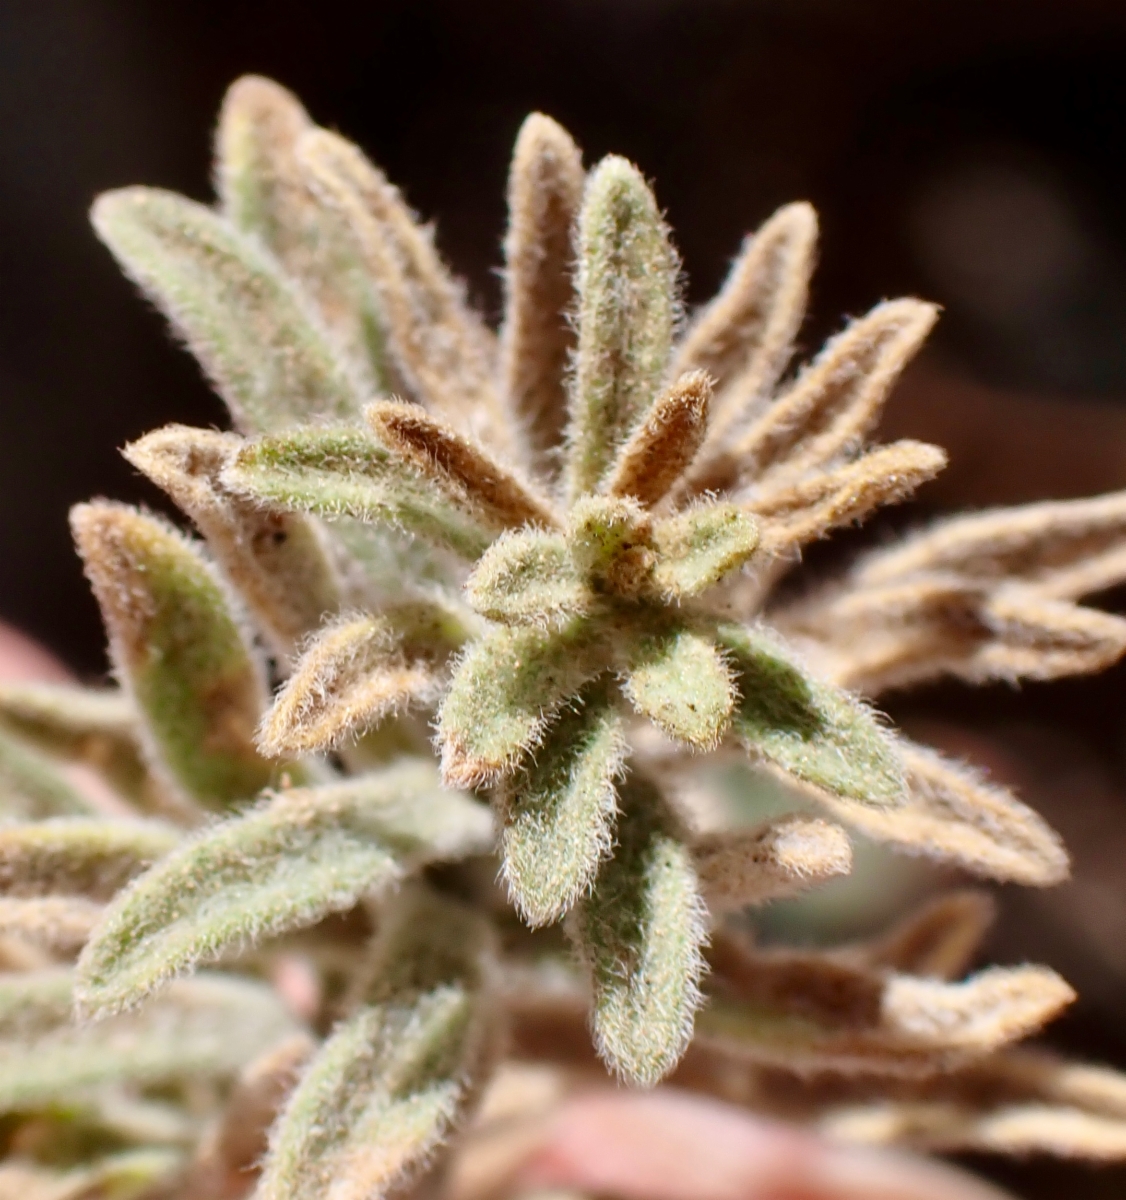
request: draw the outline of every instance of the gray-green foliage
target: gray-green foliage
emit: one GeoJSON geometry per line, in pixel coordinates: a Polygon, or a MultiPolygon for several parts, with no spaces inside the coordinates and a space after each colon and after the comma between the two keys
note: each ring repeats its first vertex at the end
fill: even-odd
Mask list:
{"type": "Polygon", "coordinates": [[[403,763],[378,774],[322,787],[284,791],[260,807],[203,830],[119,896],[78,962],[78,1005],[89,1015],[104,1015],[135,1004],[168,979],[201,961],[213,961],[231,946],[247,946],[353,906],[361,897],[386,891],[425,862],[483,851],[492,839],[488,812],[467,798],[443,790],[431,765],[403,763]]]}
{"type": "MultiPolygon", "coordinates": [[[[708,1036],[745,1053],[767,967],[730,947],[723,911],[797,893],[852,868],[845,829],[805,815],[737,831],[693,757],[719,752],[783,776],[849,828],[998,877],[1049,883],[1067,870],[1051,831],[1004,791],[895,737],[843,681],[895,677],[900,665],[1036,673],[1066,631],[1086,664],[1126,650],[1126,621],[1071,606],[1071,596],[1122,581],[1122,501],[1066,527],[1063,578],[1024,577],[1019,594],[980,568],[983,536],[1003,562],[1005,520],[941,528],[808,599],[772,601],[771,587],[811,540],[905,494],[936,471],[942,454],[913,442],[866,453],[863,442],[893,381],[934,317],[930,305],[898,300],[854,324],[780,396],[773,395],[801,321],[815,226],[807,205],[785,209],[747,243],[724,290],[679,339],[678,261],[655,197],[636,167],[610,156],[587,175],[569,135],[540,114],[525,124],[513,166],[504,327],[489,331],[398,192],[355,146],[317,126],[284,88],[250,77],[230,89],[216,142],[217,209],[146,188],[110,193],[94,206],[97,232],[182,336],[231,408],[235,434],[170,427],[133,443],[126,453],[195,523],[202,542],[138,509],[99,500],[74,509],[71,525],[105,621],[119,690],[0,686],[0,1102],[21,1111],[94,1088],[155,1089],[181,1128],[211,1130],[176,1186],[194,1195],[261,1169],[259,1196],[273,1200],[379,1200],[414,1184],[481,1094],[504,1029],[521,1048],[522,1019],[587,1022],[604,1063],[625,1080],[652,1085],[673,1069],[692,1038],[697,1008],[716,996],[708,1036]],[[521,969],[559,973],[560,922],[573,950],[577,1002],[523,996],[521,969]],[[702,803],[716,829],[689,829],[680,800],[702,803]],[[96,769],[109,790],[87,791],[68,764],[96,769]],[[175,978],[220,959],[233,973],[175,978]]],[[[984,1017],[994,1047],[1027,1032],[1068,999],[1065,984],[1023,972],[993,983],[984,1017]]],[[[799,1026],[809,993],[835,1003],[842,960],[807,955],[770,995],[782,1029],[799,1026]]],[[[904,1022],[939,1025],[967,992],[897,975],[904,1022]]],[[[829,1024],[856,1062],[888,1063],[878,1037],[856,1049],[838,1013],[829,1024]]],[[[74,1168],[98,1180],[104,1155],[91,1150],[74,1168]]]]}

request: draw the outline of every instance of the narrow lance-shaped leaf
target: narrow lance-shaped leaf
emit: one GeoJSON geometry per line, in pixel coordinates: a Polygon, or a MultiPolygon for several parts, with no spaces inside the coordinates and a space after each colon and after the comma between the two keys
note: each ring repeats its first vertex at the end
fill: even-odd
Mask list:
{"type": "Polygon", "coordinates": [[[337,747],[348,739],[358,737],[411,704],[436,700],[440,686],[435,661],[405,654],[401,637],[385,617],[346,616],[328,626],[308,645],[292,676],[280,690],[258,733],[258,746],[267,754],[300,754],[337,747]]]}
{"type": "Polygon", "coordinates": [[[113,1084],[155,1086],[181,1080],[230,1077],[247,1061],[296,1029],[272,988],[233,977],[205,974],[176,983],[166,994],[136,1013],[122,1015],[96,1025],[75,1025],[69,1019],[70,982],[66,973],[60,973],[55,988],[62,1006],[52,1023],[43,1022],[35,1032],[23,1032],[17,1018],[14,1025],[0,1017],[0,1111],[9,1112],[53,1104],[69,1104],[78,1091],[113,1084]]]}
{"type": "Polygon", "coordinates": [[[700,999],[698,983],[704,966],[700,948],[706,937],[705,913],[690,852],[680,840],[660,796],[650,783],[633,775],[622,790],[616,852],[602,864],[591,895],[578,907],[571,931],[592,973],[594,988],[593,1032],[600,1055],[611,1069],[625,1079],[644,1085],[653,1085],[676,1064],[692,1036],[693,1018],[700,999]]]}
{"type": "Polygon", "coordinates": [[[574,293],[571,232],[578,215],[585,180],[580,151],[566,131],[547,116],[535,112],[526,119],[517,138],[508,183],[509,224],[505,242],[505,308],[501,336],[501,368],[505,386],[534,463],[544,475],[552,473],[551,453],[561,442],[566,413],[565,377],[575,338],[568,316],[573,306],[574,293]]]}
{"type": "Polygon", "coordinates": [[[589,887],[603,859],[610,853],[617,808],[616,787],[623,774],[627,745],[623,720],[604,685],[588,689],[553,725],[525,772],[502,783],[498,793],[498,806],[503,817],[502,870],[510,895],[525,921],[532,926],[548,924],[562,916],[589,887]]]}
{"type": "Polygon", "coordinates": [[[126,694],[118,689],[94,689],[59,683],[12,682],[0,684],[0,728],[15,733],[20,739],[55,757],[85,763],[99,772],[115,790],[143,808],[153,808],[161,799],[154,795],[154,784],[140,753],[140,719],[126,694]]]}
{"type": "Polygon", "coordinates": [[[60,771],[55,763],[47,756],[0,728],[0,815],[9,818],[34,819],[57,815],[95,812],[94,806],[60,771]]]}
{"type": "Polygon", "coordinates": [[[761,630],[722,622],[716,629],[717,642],[728,657],[741,698],[733,715],[733,731],[752,754],[823,790],[871,805],[886,807],[901,804],[905,798],[904,773],[893,742],[873,713],[844,691],[818,680],[802,668],[778,637],[761,630]]]}
{"type": "Polygon", "coordinates": [[[949,980],[963,975],[980,949],[982,941],[996,917],[997,904],[991,894],[983,890],[966,889],[940,895],[928,901],[891,927],[887,932],[852,948],[849,953],[866,965],[916,975],[949,980]]]}
{"type": "Polygon", "coordinates": [[[414,405],[382,400],[365,408],[365,418],[379,441],[393,454],[409,463],[425,483],[447,493],[454,502],[468,505],[480,512],[483,519],[493,528],[514,528],[530,523],[553,527],[557,522],[551,504],[480,446],[414,405]]]}
{"type": "Polygon", "coordinates": [[[245,75],[227,89],[215,138],[215,177],[223,212],[236,228],[259,239],[273,252],[285,272],[314,303],[334,342],[342,349],[361,392],[386,391],[383,336],[375,290],[355,254],[350,234],[335,211],[322,203],[309,191],[296,159],[297,140],[314,125],[293,94],[267,78],[245,75]]]}
{"type": "Polygon", "coordinates": [[[705,445],[691,473],[694,492],[722,484],[733,466],[723,452],[733,433],[767,397],[788,363],[805,309],[817,235],[817,216],[811,205],[796,202],[780,209],[752,236],[747,239],[721,291],[693,323],[677,353],[674,371],[705,370],[717,381],[718,395],[705,445]]]}
{"type": "Polygon", "coordinates": [[[232,614],[222,587],[198,548],[161,520],[122,505],[98,501],[72,509],[72,528],[110,637],[111,654],[121,682],[128,688],[141,714],[151,756],[183,793],[208,808],[221,808],[253,796],[271,781],[275,768],[254,749],[253,733],[265,704],[265,680],[232,614]]]}
{"type": "Polygon", "coordinates": [[[354,249],[378,294],[379,310],[386,330],[388,355],[410,398],[441,414],[489,444],[508,450],[515,442],[510,418],[501,405],[492,379],[495,343],[491,334],[465,302],[463,293],[444,266],[427,231],[418,225],[398,192],[356,146],[328,130],[316,129],[301,136],[296,153],[304,178],[323,204],[335,211],[352,236],[354,249]]]}
{"type": "Polygon", "coordinates": [[[83,1011],[97,1016],[131,1006],[170,978],[200,961],[213,961],[230,948],[311,924],[328,913],[347,909],[368,893],[386,890],[424,862],[486,850],[491,843],[492,825],[487,810],[462,796],[442,790],[429,765],[410,763],[322,788],[289,790],[249,813],[208,828],[157,865],[116,900],[80,960],[78,997],[83,1011]]]}
{"type": "Polygon", "coordinates": [[[638,712],[649,718],[670,737],[698,749],[709,749],[717,745],[728,725],[738,697],[731,671],[710,639],[688,629],[676,627],[642,637],[625,657],[627,673],[623,691],[638,712]]]}
{"type": "Polygon", "coordinates": [[[260,248],[242,236],[215,212],[174,193],[144,188],[131,188],[102,194],[91,213],[95,229],[128,273],[179,330],[243,430],[267,430],[318,417],[342,418],[358,413],[361,398],[338,361],[332,346],[302,300],[260,248]]]}
{"type": "Polygon", "coordinates": [[[516,768],[524,755],[539,742],[553,717],[573,694],[602,670],[601,645],[581,623],[547,634],[534,629],[499,628],[472,642],[458,662],[439,714],[438,732],[442,746],[442,775],[450,786],[474,787],[496,781],[516,768]]]}
{"type": "Polygon", "coordinates": [[[108,901],[122,886],[173,849],[184,836],[180,830],[158,821],[120,820],[86,817],[71,817],[0,827],[0,890],[11,896],[35,897],[53,894],[79,895],[98,901],[108,901]]]}
{"type": "Polygon", "coordinates": [[[149,434],[123,449],[127,460],[171,496],[202,533],[219,566],[283,661],[288,661],[298,641],[318,626],[325,615],[335,612],[341,603],[339,583],[327,552],[311,522],[301,515],[269,511],[229,492],[220,482],[220,472],[243,443],[237,436],[172,424],[149,434]]]}
{"type": "Polygon", "coordinates": [[[621,157],[609,156],[594,169],[587,183],[578,228],[578,348],[572,389],[568,435],[568,490],[572,500],[598,487],[619,448],[646,414],[659,391],[668,363],[678,310],[676,290],[677,260],[654,198],[637,168],[621,157]]]}
{"type": "Polygon", "coordinates": [[[86,941],[103,912],[101,906],[78,896],[44,896],[29,898],[16,898],[0,895],[0,936],[12,935],[24,942],[60,954],[76,952],[86,941]]]}
{"type": "Polygon", "coordinates": [[[269,507],[285,511],[306,512],[327,518],[351,517],[370,522],[382,522],[474,560],[489,545],[492,530],[473,506],[453,502],[448,495],[435,493],[414,471],[392,456],[369,435],[356,427],[330,426],[294,430],[248,443],[234,456],[222,474],[223,483],[235,493],[269,507]]]}
{"type": "Polygon", "coordinates": [[[374,951],[373,982],[367,1004],[335,1030],[304,1074],[273,1131],[258,1195],[264,1200],[318,1200],[328,1194],[340,1200],[376,1200],[410,1185],[453,1129],[464,1120],[489,1068],[494,1037],[487,991],[491,933],[478,915],[421,888],[410,888],[386,913],[374,951]]]}
{"type": "Polygon", "coordinates": [[[852,847],[846,832],[828,821],[793,815],[747,831],[722,831],[693,840],[692,849],[704,898],[712,914],[797,895],[830,880],[848,874],[852,868],[852,847]]]}
{"type": "Polygon", "coordinates": [[[712,389],[710,378],[701,370],[681,376],[657,398],[647,415],[619,451],[606,486],[609,495],[630,496],[645,506],[656,505],[672,489],[692,462],[705,437],[712,389]]]}

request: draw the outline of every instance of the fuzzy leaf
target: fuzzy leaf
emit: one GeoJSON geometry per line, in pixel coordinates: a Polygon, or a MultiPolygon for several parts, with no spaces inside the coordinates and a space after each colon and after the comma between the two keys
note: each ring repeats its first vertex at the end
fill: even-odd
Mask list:
{"type": "Polygon", "coordinates": [[[657,395],[667,368],[678,309],[676,292],[677,260],[654,198],[637,168],[621,157],[608,156],[595,168],[587,182],[578,228],[578,346],[570,406],[568,488],[571,499],[598,488],[617,451],[643,419],[657,395]]]}
{"type": "Polygon", "coordinates": [[[383,522],[474,560],[491,542],[489,527],[469,505],[456,505],[445,495],[437,494],[414,472],[360,429],[340,426],[297,429],[275,437],[260,438],[241,449],[223,473],[223,482],[233,491],[267,506],[289,511],[307,512],[328,518],[351,517],[370,522],[383,522]]]}
{"type": "Polygon", "coordinates": [[[219,566],[283,661],[290,661],[297,643],[341,605],[340,585],[321,537],[307,516],[267,510],[227,491],[218,478],[226,464],[243,443],[237,436],[171,424],[128,445],[123,452],[128,461],[171,496],[202,533],[219,566]]]}
{"type": "Polygon", "coordinates": [[[466,305],[462,288],[454,281],[441,261],[427,230],[419,226],[398,192],[358,148],[328,130],[315,129],[301,136],[296,151],[303,178],[323,205],[335,212],[350,234],[355,253],[375,289],[385,330],[388,356],[408,398],[445,417],[476,438],[507,452],[516,444],[511,416],[501,404],[494,383],[495,340],[478,316],[466,305]]]}
{"type": "Polygon", "coordinates": [[[604,688],[595,687],[552,726],[525,772],[502,783],[497,800],[503,816],[503,874],[511,897],[526,923],[535,927],[557,921],[590,886],[601,861],[609,854],[617,810],[616,783],[623,775],[627,747],[624,722],[604,688]]]}
{"type": "Polygon", "coordinates": [[[818,797],[837,819],[873,839],[910,853],[952,863],[981,876],[1030,886],[1052,886],[1068,878],[1068,856],[1057,834],[1033,811],[1000,786],[988,782],[970,768],[901,738],[898,750],[906,771],[907,799],[895,809],[880,810],[837,797],[818,797]]]}
{"type": "Polygon", "coordinates": [[[709,749],[717,745],[728,725],[737,699],[731,672],[709,638],[683,628],[674,628],[642,639],[628,657],[628,671],[623,691],[637,711],[651,720],[670,737],[698,749],[709,749]]]}
{"type": "Polygon", "coordinates": [[[674,371],[704,370],[716,380],[718,393],[705,445],[691,474],[694,492],[721,485],[733,464],[724,461],[723,447],[730,444],[732,433],[765,401],[787,365],[804,314],[817,237],[817,216],[811,205],[796,202],[780,209],[752,236],[747,238],[718,296],[699,314],[678,350],[674,371]]]}
{"type": "Polygon", "coordinates": [[[847,833],[835,824],[802,816],[789,816],[746,831],[721,831],[694,840],[692,847],[702,892],[712,914],[797,895],[832,879],[849,874],[852,868],[852,849],[847,833]]]}
{"type": "Polygon", "coordinates": [[[733,715],[733,730],[749,751],[819,789],[870,805],[885,807],[901,804],[905,798],[903,770],[894,745],[873,714],[850,695],[807,674],[780,640],[762,630],[725,623],[717,629],[718,644],[727,655],[741,699],[733,715]]]}
{"type": "Polygon", "coordinates": [[[581,498],[572,507],[568,515],[567,530],[569,548],[575,564],[595,590],[628,599],[638,599],[648,586],[656,556],[651,544],[652,523],[648,512],[632,498],[589,495],[581,498]]]}
{"type": "Polygon", "coordinates": [[[527,530],[503,534],[482,556],[466,583],[466,598],[475,611],[492,620],[505,623],[543,625],[560,624],[572,617],[584,614],[595,604],[595,598],[573,559],[566,539],[560,535],[527,530]]]}
{"type": "Polygon", "coordinates": [[[571,234],[581,204],[584,176],[580,151],[566,131],[547,116],[535,112],[526,119],[517,138],[508,183],[509,224],[505,242],[505,306],[501,337],[502,378],[534,461],[546,475],[553,470],[552,453],[561,441],[566,412],[565,377],[576,337],[567,316],[574,306],[571,234]]]}
{"type": "Polygon", "coordinates": [[[622,788],[616,852],[602,864],[591,895],[580,904],[572,929],[593,976],[594,994],[593,1030],[600,1056],[615,1073],[632,1082],[652,1086],[674,1066],[691,1038],[694,1013],[700,1000],[698,981],[704,966],[700,950],[706,935],[705,914],[690,853],[677,837],[659,795],[648,782],[634,777],[622,788]]]}
{"type": "Polygon", "coordinates": [[[147,808],[153,806],[152,782],[139,750],[140,723],[132,703],[121,690],[83,688],[67,684],[27,682],[0,683],[0,730],[10,730],[22,740],[54,756],[84,763],[99,771],[119,793],[147,808]]]}
{"type": "Polygon", "coordinates": [[[252,736],[265,705],[265,679],[229,607],[225,591],[198,548],[163,521],[123,505],[101,501],[73,508],[71,524],[110,637],[110,650],[120,678],[128,687],[144,720],[150,753],[186,796],[208,808],[219,809],[254,795],[271,782],[275,767],[256,752],[252,736]]]}
{"type": "Polygon", "coordinates": [[[478,916],[420,889],[411,889],[390,911],[375,948],[374,983],[369,1003],[337,1028],[309,1066],[274,1129],[258,1196],[263,1200],[317,1200],[329,1194],[339,1200],[373,1200],[410,1185],[436,1149],[463,1120],[489,1066],[490,1014],[484,987],[490,932],[478,916]]]}
{"type": "Polygon", "coordinates": [[[319,201],[307,187],[296,158],[297,140],[314,126],[295,96],[269,79],[245,75],[232,85],[225,96],[215,140],[215,178],[224,214],[237,229],[260,240],[275,256],[283,269],[313,304],[346,359],[359,391],[369,393],[387,390],[384,340],[375,288],[357,259],[351,236],[336,212],[319,201]]]}
{"type": "Polygon", "coordinates": [[[87,1014],[107,1014],[133,1005],[170,978],[200,961],[213,961],[233,946],[250,944],[348,908],[367,893],[384,890],[427,861],[482,851],[492,843],[489,813],[466,798],[442,790],[432,769],[421,764],[407,764],[382,772],[315,789],[294,789],[276,796],[264,806],[207,829],[165,859],[116,900],[79,963],[79,1002],[87,1014]]]}
{"type": "Polygon", "coordinates": [[[752,516],[732,504],[708,502],[654,524],[652,542],[658,556],[649,586],[668,602],[686,599],[699,594],[748,561],[758,546],[760,538],[758,524],[752,516]]]}
{"type": "Polygon", "coordinates": [[[0,1112],[70,1102],[77,1090],[119,1083],[150,1087],[174,1081],[232,1076],[247,1061],[296,1029],[272,990],[262,985],[222,975],[201,975],[175,984],[167,993],[136,1013],[115,1017],[96,1025],[75,1026],[69,1022],[70,979],[67,973],[53,971],[41,986],[34,977],[20,976],[0,989],[0,1112]],[[24,1006],[10,993],[23,990],[24,1006]]]}
{"type": "Polygon", "coordinates": [[[130,277],[140,286],[180,332],[242,428],[252,431],[273,429],[318,417],[344,418],[359,411],[360,397],[336,358],[331,344],[293,288],[262,251],[211,210],[173,193],[141,187],[104,193],[93,206],[92,219],[97,232],[130,277]]]}
{"type": "Polygon", "coordinates": [[[919,976],[951,980],[963,975],[977,955],[983,939],[996,917],[996,903],[988,891],[966,889],[940,895],[928,901],[895,924],[887,932],[853,948],[852,953],[866,965],[919,976]]]}
{"type": "Polygon", "coordinates": [[[472,642],[459,661],[439,713],[443,776],[449,786],[474,787],[493,782],[515,769],[525,754],[540,741],[552,718],[571,696],[603,669],[602,645],[581,621],[551,634],[534,629],[498,628],[472,642]]]}
{"type": "Polygon", "coordinates": [[[172,850],[184,835],[179,830],[157,821],[109,820],[102,818],[60,818],[51,820],[0,827],[0,888],[5,894],[22,897],[37,897],[55,893],[79,895],[100,901],[109,900],[119,888],[172,850]]]}
{"type": "Polygon", "coordinates": [[[657,398],[647,415],[619,451],[605,489],[613,496],[629,496],[645,506],[652,506],[660,502],[679,480],[692,462],[705,437],[712,389],[711,382],[706,373],[697,370],[681,376],[657,398]]]}
{"type": "Polygon", "coordinates": [[[0,816],[7,818],[34,819],[56,815],[92,813],[95,807],[66,778],[48,757],[0,728],[0,816]]]}
{"type": "Polygon", "coordinates": [[[557,524],[550,502],[535,493],[532,487],[503,466],[484,448],[423,411],[419,406],[392,401],[381,401],[366,407],[365,417],[377,440],[391,453],[409,464],[424,482],[446,494],[453,503],[467,505],[480,513],[487,524],[495,528],[515,528],[531,523],[551,527],[557,524]]]}
{"type": "Polygon", "coordinates": [[[401,636],[386,618],[370,616],[344,617],[324,629],[307,647],[292,676],[278,694],[259,731],[258,744],[265,754],[301,754],[336,747],[347,739],[357,737],[413,703],[425,703],[437,698],[439,687],[434,662],[404,654],[401,636]]]}

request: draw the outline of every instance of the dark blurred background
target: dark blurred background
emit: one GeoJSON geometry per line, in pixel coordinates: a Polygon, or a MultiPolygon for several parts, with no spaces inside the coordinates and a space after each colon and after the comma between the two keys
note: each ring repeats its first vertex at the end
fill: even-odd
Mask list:
{"type": "MultiPolygon", "coordinates": [[[[194,367],[120,276],[85,224],[88,204],[101,188],[144,181],[208,197],[210,128],[226,84],[241,72],[265,72],[297,91],[317,119],[362,143],[426,217],[438,217],[438,242],[486,311],[496,314],[506,158],[522,116],[539,107],[567,124],[593,160],[610,149],[631,156],[657,184],[689,271],[689,301],[698,303],[716,288],[744,233],[789,199],[810,198],[823,215],[824,243],[805,347],[884,296],[915,292],[947,306],[933,345],[903,381],[889,409],[886,432],[937,440],[951,451],[952,467],[898,523],[938,510],[1126,488],[1126,5],[1112,0],[543,0],[370,0],[362,6],[323,0],[165,4],[103,0],[2,0],[0,33],[0,615],[46,641],[89,679],[105,672],[99,624],[68,541],[68,505],[96,493],[156,503],[114,448],[166,420],[222,424],[223,412],[194,367]]],[[[1008,689],[931,688],[889,704],[894,716],[1010,780],[1063,831],[1077,860],[1076,881],[1048,895],[1007,895],[992,951],[1006,961],[1040,957],[1067,973],[1085,998],[1054,1036],[1071,1050],[1126,1062],[1126,668],[1092,679],[1008,689]]],[[[1126,1172],[981,1164],[1023,1195],[1122,1196],[1126,1172]]]]}

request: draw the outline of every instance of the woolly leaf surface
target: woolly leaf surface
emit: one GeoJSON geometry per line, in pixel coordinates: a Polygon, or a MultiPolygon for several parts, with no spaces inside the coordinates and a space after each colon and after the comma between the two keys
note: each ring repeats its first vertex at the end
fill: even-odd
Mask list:
{"type": "Polygon", "coordinates": [[[35,819],[57,815],[91,813],[94,807],[69,781],[46,755],[0,729],[0,815],[9,819],[35,819]]]}
{"type": "Polygon", "coordinates": [[[623,721],[604,687],[594,687],[552,726],[525,772],[501,784],[499,802],[503,817],[503,873],[512,899],[526,922],[533,926],[551,923],[567,911],[591,884],[601,860],[609,853],[617,809],[616,783],[623,773],[627,746],[623,721]]]}
{"type": "Polygon", "coordinates": [[[808,674],[778,638],[760,629],[725,623],[717,628],[717,643],[727,655],[741,697],[733,716],[733,730],[748,750],[802,780],[824,790],[870,804],[886,806],[900,804],[904,797],[903,770],[892,742],[873,713],[843,691],[808,674]]]}
{"type": "Polygon", "coordinates": [[[299,296],[260,248],[211,210],[174,193],[148,188],[130,188],[102,194],[91,214],[95,229],[125,270],[174,324],[228,405],[239,425],[249,431],[277,428],[316,417],[342,418],[359,411],[359,399],[329,340],[299,296]]]}
{"type": "MultiPolygon", "coordinates": [[[[135,1013],[125,1014],[94,1025],[74,1025],[69,1020],[70,980],[66,973],[52,972],[39,991],[53,993],[53,1021],[48,1021],[45,997],[32,1010],[33,998],[25,996],[23,1028],[4,1019],[5,995],[0,987],[0,1111],[10,1111],[57,1103],[70,1104],[77,1090],[115,1084],[154,1086],[179,1080],[232,1076],[244,1063],[296,1029],[272,988],[230,976],[204,974],[175,984],[167,993],[135,1013]],[[38,1011],[40,1019],[29,1028],[30,1012],[38,1011]]],[[[30,991],[39,981],[21,985],[19,976],[14,986],[30,991]]]]}
{"type": "Polygon", "coordinates": [[[670,737],[700,749],[715,747],[728,724],[736,699],[731,674],[712,641],[703,635],[684,628],[674,628],[645,636],[630,656],[627,676],[623,691],[638,712],[646,716],[670,737]]]}
{"type": "Polygon", "coordinates": [[[465,1114],[487,1064],[489,1018],[481,961],[491,940],[480,917],[420,889],[409,889],[387,916],[376,946],[370,1002],[335,1030],[308,1068],[275,1127],[259,1193],[263,1200],[313,1200],[328,1195],[348,1200],[368,1200],[408,1185],[465,1114]]]}
{"type": "Polygon", "coordinates": [[[573,616],[582,614],[592,606],[594,599],[571,555],[565,537],[532,530],[524,530],[504,535],[490,546],[477,564],[466,585],[467,600],[476,611],[494,621],[523,624],[541,624],[560,623],[573,616]]]}
{"type": "Polygon", "coordinates": [[[700,505],[655,524],[651,538],[658,557],[653,570],[651,586],[667,600],[677,600],[696,596],[748,561],[760,542],[759,530],[755,519],[734,505],[725,503],[709,503],[700,505]]]}
{"type": "Polygon", "coordinates": [[[471,559],[480,556],[491,540],[489,527],[468,504],[457,504],[447,496],[424,484],[420,477],[360,429],[343,426],[298,429],[249,443],[232,459],[222,479],[235,492],[283,510],[309,512],[327,518],[353,517],[368,522],[382,522],[471,559]]]}
{"type": "Polygon", "coordinates": [[[590,896],[579,907],[573,928],[592,973],[594,989],[593,1029],[599,1053],[610,1068],[626,1080],[652,1086],[676,1064],[692,1035],[693,1017],[699,1002],[698,982],[703,966],[700,948],[706,936],[705,915],[690,852],[677,837],[661,799],[649,783],[634,776],[623,789],[615,854],[603,863],[590,896]]]}

